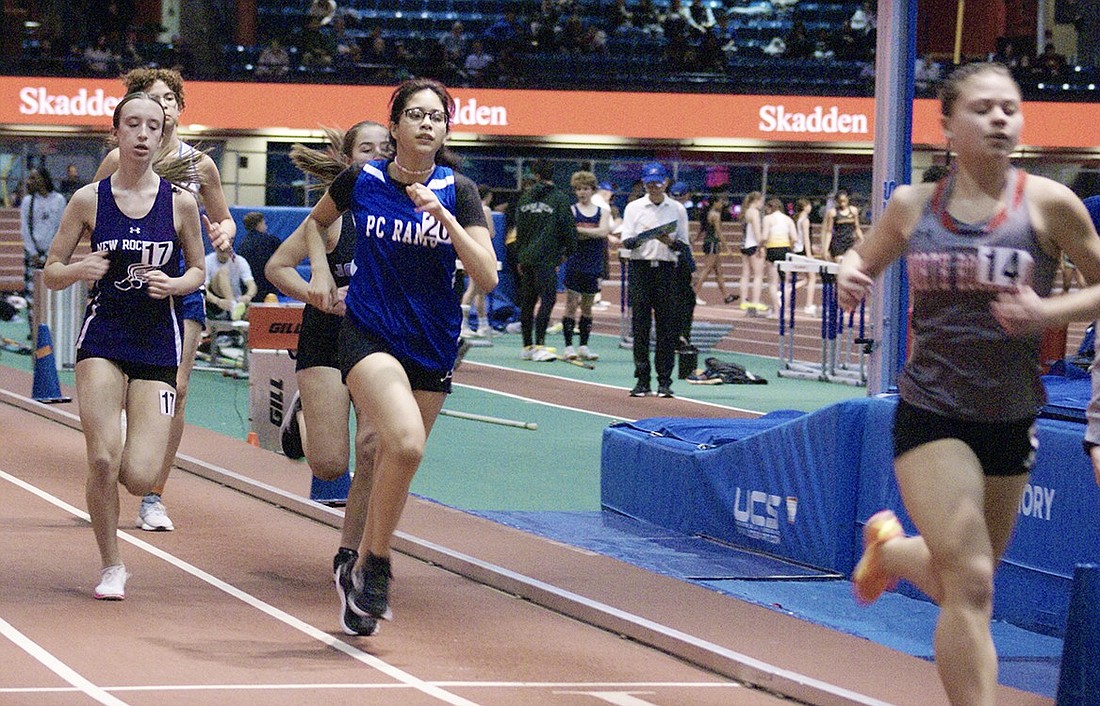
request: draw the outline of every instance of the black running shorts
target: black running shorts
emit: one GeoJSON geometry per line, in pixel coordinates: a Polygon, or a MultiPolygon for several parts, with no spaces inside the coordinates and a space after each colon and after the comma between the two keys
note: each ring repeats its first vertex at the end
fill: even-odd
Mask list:
{"type": "Polygon", "coordinates": [[[915,406],[900,399],[895,412],[894,425],[894,459],[921,445],[946,438],[959,439],[972,449],[979,461],[986,476],[1010,476],[1028,473],[1034,464],[1038,444],[1033,418],[1007,422],[981,422],[949,418],[915,406]]]}

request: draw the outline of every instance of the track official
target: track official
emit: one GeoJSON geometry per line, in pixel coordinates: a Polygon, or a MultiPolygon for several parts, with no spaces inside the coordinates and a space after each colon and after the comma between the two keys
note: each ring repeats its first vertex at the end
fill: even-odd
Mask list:
{"type": "Polygon", "coordinates": [[[650,326],[654,322],[656,331],[656,347],[653,364],[656,370],[659,397],[673,398],[671,384],[677,333],[677,310],[676,269],[681,252],[689,249],[687,212],[683,205],[665,194],[669,175],[662,164],[654,162],[644,165],[641,178],[646,191],[645,196],[627,204],[623,212],[622,246],[631,251],[629,259],[629,294],[632,311],[632,329],[636,384],[630,395],[636,397],[651,396],[651,368],[649,358],[650,326]]]}

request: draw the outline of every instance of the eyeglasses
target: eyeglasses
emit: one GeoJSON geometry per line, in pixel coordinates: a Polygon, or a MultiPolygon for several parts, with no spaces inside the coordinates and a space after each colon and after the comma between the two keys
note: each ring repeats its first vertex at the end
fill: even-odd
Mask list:
{"type": "Polygon", "coordinates": [[[433,124],[441,125],[447,123],[447,114],[441,110],[427,110],[417,107],[402,110],[404,116],[414,123],[421,123],[426,115],[433,124]]]}

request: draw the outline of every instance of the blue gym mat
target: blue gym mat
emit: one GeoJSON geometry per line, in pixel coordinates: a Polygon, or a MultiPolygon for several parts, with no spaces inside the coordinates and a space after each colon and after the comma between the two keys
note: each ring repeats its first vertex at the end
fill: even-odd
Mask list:
{"type": "MultiPolygon", "coordinates": [[[[872,605],[864,608],[854,601],[850,582],[843,577],[760,554],[745,551],[703,538],[683,535],[607,510],[598,512],[530,512],[496,511],[472,513],[501,524],[609,556],[658,573],[689,581],[742,600],[873,641],[925,660],[932,660],[932,638],[938,609],[928,602],[889,592],[872,605]]],[[[1051,698],[1056,695],[1062,650],[1061,639],[1030,632],[1002,621],[993,622],[993,635],[999,658],[999,680],[1002,684],[1051,698]]]]}

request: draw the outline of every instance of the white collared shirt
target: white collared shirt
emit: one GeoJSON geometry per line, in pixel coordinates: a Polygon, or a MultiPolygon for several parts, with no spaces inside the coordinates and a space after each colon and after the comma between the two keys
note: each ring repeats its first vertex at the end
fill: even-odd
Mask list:
{"type": "MultiPolygon", "coordinates": [[[[626,240],[653,228],[672,222],[676,223],[674,239],[689,244],[687,211],[683,205],[666,194],[661,203],[655,204],[647,195],[628,203],[623,212],[622,239],[626,240]]],[[[649,239],[631,250],[630,259],[637,260],[664,261],[677,262],[678,254],[656,239],[649,239]]]]}

